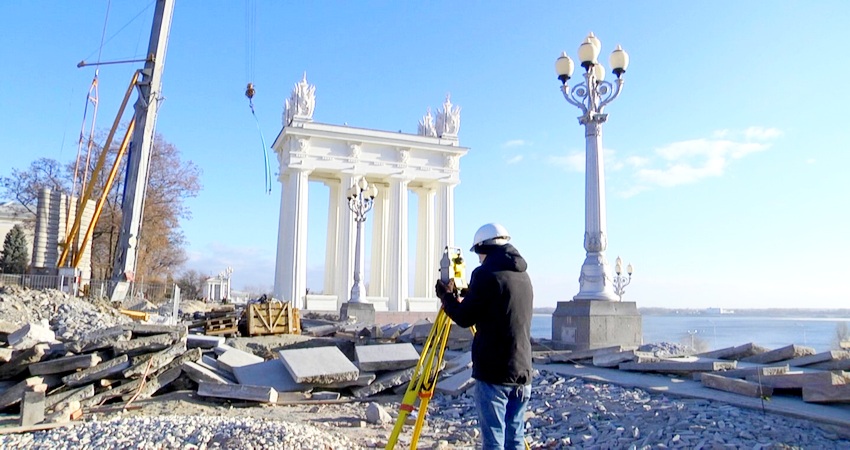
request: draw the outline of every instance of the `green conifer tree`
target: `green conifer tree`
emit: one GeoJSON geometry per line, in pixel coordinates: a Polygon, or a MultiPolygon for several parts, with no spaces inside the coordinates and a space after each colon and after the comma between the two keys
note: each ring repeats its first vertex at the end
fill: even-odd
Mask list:
{"type": "Polygon", "coordinates": [[[26,238],[23,230],[21,226],[15,225],[7,234],[4,241],[2,253],[0,251],[0,272],[14,274],[21,274],[25,272],[29,261],[29,257],[26,238]]]}

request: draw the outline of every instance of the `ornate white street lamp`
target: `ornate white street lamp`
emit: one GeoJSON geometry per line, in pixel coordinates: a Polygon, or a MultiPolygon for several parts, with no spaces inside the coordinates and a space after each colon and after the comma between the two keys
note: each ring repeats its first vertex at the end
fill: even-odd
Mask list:
{"type": "Polygon", "coordinates": [[[615,293],[622,301],[622,297],[625,292],[625,287],[630,284],[631,278],[634,270],[632,264],[628,264],[627,269],[627,276],[623,274],[622,260],[618,255],[615,265],[615,275],[613,279],[613,285],[615,293]]]}
{"type": "Polygon", "coordinates": [[[377,192],[377,188],[373,185],[369,185],[365,178],[361,178],[358,182],[347,191],[347,197],[349,202],[349,206],[354,215],[354,219],[357,224],[356,233],[355,255],[354,278],[354,283],[351,289],[350,303],[362,303],[361,295],[364,291],[362,279],[362,268],[364,264],[363,239],[362,226],[366,219],[366,215],[372,208],[377,192]]]}
{"type": "Polygon", "coordinates": [[[616,79],[616,84],[604,80],[605,68],[597,61],[601,48],[601,43],[591,32],[578,49],[579,61],[585,70],[584,81],[571,88],[568,83],[574,69],[574,63],[565,52],[556,60],[555,66],[558,78],[562,83],[561,90],[567,102],[581,109],[582,115],[578,117],[579,123],[585,127],[586,149],[585,222],[584,247],[586,251],[586,258],[582,266],[579,279],[580,291],[573,299],[577,300],[617,300],[618,296],[614,291],[605,256],[607,245],[603,159],[601,139],[602,125],[607,119],[607,114],[603,114],[604,107],[618,97],[622,89],[624,74],[629,62],[628,54],[618,45],[611,55],[609,61],[616,79]]]}

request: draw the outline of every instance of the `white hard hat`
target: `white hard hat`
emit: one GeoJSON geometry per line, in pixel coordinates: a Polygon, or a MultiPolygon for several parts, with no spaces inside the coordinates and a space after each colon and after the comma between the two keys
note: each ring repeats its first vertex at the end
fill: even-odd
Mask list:
{"type": "Polygon", "coordinates": [[[475,247],[482,244],[489,245],[505,245],[510,239],[510,235],[505,227],[496,223],[489,223],[480,227],[475,233],[473,245],[470,251],[475,251],[475,247]]]}

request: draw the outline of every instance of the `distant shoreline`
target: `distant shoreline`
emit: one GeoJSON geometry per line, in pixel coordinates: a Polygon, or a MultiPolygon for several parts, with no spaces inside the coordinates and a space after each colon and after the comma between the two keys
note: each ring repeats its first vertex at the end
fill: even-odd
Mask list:
{"type": "MultiPolygon", "coordinates": [[[[843,318],[850,319],[850,309],[823,309],[789,308],[745,309],[735,309],[734,312],[727,314],[718,314],[715,312],[710,312],[708,308],[701,309],[671,308],[659,308],[652,307],[648,308],[638,308],[641,315],[676,316],[695,316],[718,317],[799,317],[822,318],[843,318]]],[[[533,308],[533,314],[551,314],[555,311],[554,307],[533,308]]]]}

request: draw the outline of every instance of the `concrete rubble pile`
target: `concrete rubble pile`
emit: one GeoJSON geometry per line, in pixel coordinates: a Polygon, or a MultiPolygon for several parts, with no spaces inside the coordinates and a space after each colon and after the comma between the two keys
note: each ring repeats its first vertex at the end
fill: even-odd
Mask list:
{"type": "MultiPolygon", "coordinates": [[[[229,338],[190,333],[187,324],[169,325],[138,323],[107,311],[99,312],[97,306],[56,292],[14,292],[15,300],[4,291],[3,301],[10,304],[35,304],[52,311],[52,315],[18,307],[20,325],[9,321],[0,334],[0,379],[0,413],[18,414],[20,427],[31,427],[41,423],[60,423],[76,419],[87,413],[112,408],[123,408],[135,402],[176,390],[193,390],[201,397],[274,404],[311,401],[354,401],[386,393],[395,395],[406,390],[419,360],[419,349],[431,330],[431,322],[367,327],[358,324],[306,320],[307,327],[303,336],[263,336],[255,338],[229,338]],[[96,330],[74,326],[72,320],[87,320],[90,315],[92,323],[105,325],[96,330]]],[[[446,355],[442,380],[438,385],[441,392],[458,394],[471,387],[469,350],[472,336],[468,331],[455,327],[446,355]]]]}
{"type": "Polygon", "coordinates": [[[679,348],[644,346],[640,348],[618,346],[582,351],[536,351],[533,360],[537,363],[576,363],[629,371],[655,373],[686,377],[699,381],[707,387],[750,397],[769,397],[775,393],[801,396],[803,401],[814,403],[846,403],[850,401],[850,351],[838,350],[816,353],[813,348],[794,344],[776,349],[768,349],[752,343],[691,355],[679,348]]]}

